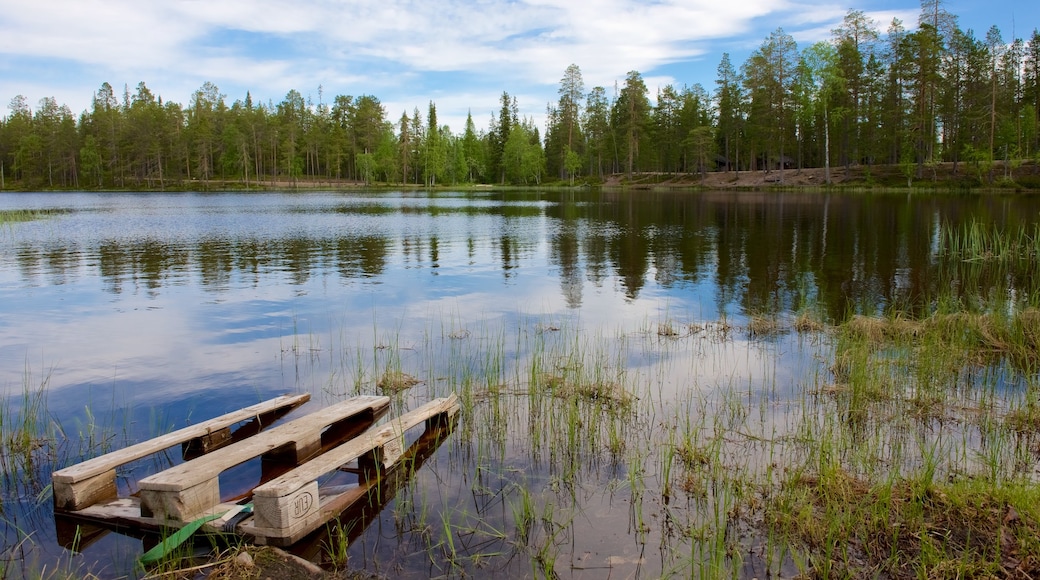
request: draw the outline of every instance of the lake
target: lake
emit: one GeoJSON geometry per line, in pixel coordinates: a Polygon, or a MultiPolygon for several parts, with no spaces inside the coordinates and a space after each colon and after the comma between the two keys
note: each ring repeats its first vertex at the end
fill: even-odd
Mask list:
{"type": "MultiPolygon", "coordinates": [[[[711,485],[673,490],[682,433],[753,432],[755,438],[716,449],[720,464],[744,466],[755,477],[775,459],[776,448],[761,443],[797,431],[808,415],[806,393],[829,382],[834,339],[791,330],[801,314],[833,327],[860,315],[926,317],[945,304],[1019,311],[1040,302],[1035,261],[983,262],[952,257],[942,249],[945,236],[974,226],[991,231],[1032,231],[1040,221],[1040,198],[1009,195],[951,196],[728,192],[599,192],[547,191],[276,193],[0,193],[0,215],[32,214],[32,218],[0,220],[0,392],[5,398],[5,429],[23,413],[46,410],[37,420],[50,446],[28,465],[5,459],[1,552],[10,570],[66,570],[108,577],[133,576],[142,541],[112,533],[77,553],[58,546],[48,486],[50,470],[284,393],[311,393],[306,411],[357,394],[375,394],[390,371],[414,377],[418,384],[392,396],[395,414],[454,391],[464,398],[463,413],[454,431],[345,550],[351,566],[406,577],[465,575],[604,577],[712,575],[706,570],[736,569],[738,577],[798,569],[797,558],[781,554],[749,523],[726,525],[745,496],[711,485]]],[[[121,489],[179,458],[140,462],[119,473],[121,489]]],[[[1015,394],[1030,377],[1005,374],[996,389],[1015,394]]]]}

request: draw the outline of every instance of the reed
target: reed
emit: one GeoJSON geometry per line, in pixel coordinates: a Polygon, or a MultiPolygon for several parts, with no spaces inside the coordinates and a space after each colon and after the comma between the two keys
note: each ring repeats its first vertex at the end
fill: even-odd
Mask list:
{"type": "Polygon", "coordinates": [[[38,382],[34,379],[30,367],[26,364],[20,398],[14,399],[8,396],[0,397],[0,474],[7,490],[40,489],[47,485],[49,474],[47,470],[57,461],[58,443],[56,432],[58,425],[45,421],[49,415],[46,400],[51,376],[50,371],[38,382]]]}
{"type": "MultiPolygon", "coordinates": [[[[923,316],[894,312],[883,317],[854,316],[831,326],[810,316],[647,324],[634,332],[588,332],[566,321],[518,320],[515,327],[453,321],[415,332],[399,327],[386,334],[373,327],[368,343],[322,350],[345,358],[321,388],[340,395],[390,389],[393,377],[421,377],[424,387],[396,391],[394,404],[401,407],[447,392],[458,392],[463,406],[458,427],[426,467],[413,473],[391,502],[392,524],[378,541],[397,542],[389,565],[450,575],[558,576],[587,552],[603,553],[599,565],[617,567],[611,574],[716,578],[737,577],[752,568],[761,576],[868,577],[875,574],[892,578],[998,574],[1002,568],[1032,575],[1040,558],[1040,499],[1029,479],[1040,438],[1040,393],[1036,381],[1040,315],[1029,307],[974,310],[950,302],[923,316]],[[661,558],[619,558],[626,549],[656,551],[661,558]],[[606,518],[620,509],[628,524],[606,518]]],[[[368,547],[330,544],[325,551],[339,566],[368,547]]],[[[4,436],[16,422],[6,405],[0,411],[4,436]]]]}
{"type": "Polygon", "coordinates": [[[56,209],[5,209],[0,211],[0,227],[21,223],[44,219],[52,216],[59,215],[66,212],[64,210],[56,209]]]}
{"type": "Polygon", "coordinates": [[[988,223],[974,220],[959,227],[943,224],[940,228],[940,252],[945,255],[965,261],[992,262],[1004,262],[1014,260],[1023,260],[1034,262],[1040,259],[1040,224],[1032,224],[1032,228],[1023,224],[1005,229],[999,229],[988,223]]]}

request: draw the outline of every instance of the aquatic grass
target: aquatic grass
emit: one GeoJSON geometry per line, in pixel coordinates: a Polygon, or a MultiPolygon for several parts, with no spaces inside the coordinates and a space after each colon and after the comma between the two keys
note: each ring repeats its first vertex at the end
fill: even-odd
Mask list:
{"type": "Polygon", "coordinates": [[[939,230],[939,248],[941,254],[965,261],[1000,262],[1015,260],[1023,260],[1034,262],[1040,259],[1040,224],[1033,224],[1032,230],[1025,224],[1007,229],[1000,229],[992,224],[973,220],[958,227],[943,223],[939,230]]]}
{"type": "MultiPolygon", "coordinates": [[[[960,313],[940,313],[920,321],[898,316],[879,319],[853,317],[839,327],[830,369],[836,385],[815,391],[820,399],[809,398],[797,441],[805,463],[790,465],[767,506],[765,520],[773,535],[789,543],[803,569],[819,576],[867,577],[880,571],[892,577],[946,576],[950,573],[994,574],[1002,570],[1030,575],[1040,555],[1034,542],[1014,549],[991,533],[1005,525],[1011,511],[1006,507],[964,510],[962,506],[997,503],[1002,494],[1029,487],[1021,466],[1028,461],[1007,425],[1023,424],[1031,413],[1028,395],[1016,416],[1014,408],[995,404],[995,381],[1016,380],[1017,373],[990,373],[983,370],[1006,364],[1019,369],[1014,343],[1029,343],[1020,330],[1012,340],[1010,329],[1028,327],[1032,314],[999,315],[960,313]],[[823,415],[812,409],[822,403],[823,415]],[[912,443],[901,442],[910,434],[912,443]]],[[[1035,529],[1038,521],[1035,517],[1027,525],[1035,529]]],[[[1023,518],[1015,506],[1013,519],[1023,518]]]]}
{"type": "Polygon", "coordinates": [[[781,497],[789,504],[773,506],[771,524],[783,530],[808,549],[807,567],[817,575],[861,577],[880,572],[895,578],[945,576],[948,570],[968,570],[992,574],[1012,572],[1024,578],[1040,572],[1036,535],[1038,531],[1035,502],[1040,498],[1035,486],[1019,483],[988,489],[969,479],[948,483],[935,481],[926,470],[914,478],[883,481],[873,484],[862,478],[840,471],[818,478],[802,477],[788,481],[781,497]],[[837,546],[842,552],[833,552],[831,546],[837,546]]]}
{"type": "Polygon", "coordinates": [[[774,337],[779,335],[786,331],[785,325],[775,316],[769,316],[758,314],[754,314],[749,317],[745,329],[749,337],[754,339],[758,339],[774,337]]]}
{"type": "Polygon", "coordinates": [[[93,572],[89,563],[72,559],[61,562],[41,562],[34,552],[33,534],[20,529],[18,535],[20,539],[13,545],[0,550],[0,578],[32,578],[36,580],[99,580],[106,577],[93,572]]]}
{"type": "Polygon", "coordinates": [[[822,334],[827,328],[825,322],[813,314],[807,311],[803,311],[798,314],[795,319],[793,325],[794,330],[801,334],[822,334]]]}
{"type": "Polygon", "coordinates": [[[61,209],[2,209],[0,212],[0,227],[44,219],[57,215],[67,213],[67,210],[61,209]]]}
{"type": "Polygon", "coordinates": [[[1003,312],[973,313],[966,312],[938,313],[919,321],[902,317],[878,318],[856,316],[839,327],[844,336],[867,341],[875,348],[891,345],[900,348],[912,348],[923,343],[931,345],[933,355],[939,347],[950,367],[956,369],[967,365],[982,366],[1004,357],[1017,367],[1028,371],[1037,368],[1040,356],[1040,309],[1028,308],[1008,314],[1003,312]]]}
{"type": "Polygon", "coordinates": [[[392,395],[396,395],[422,382],[413,376],[398,370],[392,370],[388,369],[384,373],[377,381],[376,386],[382,394],[392,395]]]}
{"type": "Polygon", "coordinates": [[[27,364],[23,376],[22,390],[18,406],[7,394],[0,401],[0,475],[5,483],[4,489],[13,491],[21,488],[37,489],[47,484],[46,471],[56,462],[58,453],[57,424],[48,421],[47,398],[51,376],[50,371],[37,383],[27,364]]]}
{"type": "MultiPolygon", "coordinates": [[[[325,387],[330,392],[376,389],[394,372],[422,377],[426,388],[401,396],[399,405],[447,391],[459,391],[464,412],[444,454],[459,488],[436,498],[430,492],[452,482],[414,475],[393,500],[394,535],[403,546],[390,557],[409,561],[418,552],[444,575],[558,575],[591,544],[607,556],[623,542],[661,551],[660,562],[609,560],[618,573],[732,578],[751,568],[785,576],[800,565],[806,575],[861,577],[876,569],[896,578],[911,568],[919,574],[992,570],[990,563],[935,537],[936,515],[929,512],[939,493],[958,506],[972,498],[949,488],[968,478],[981,499],[1021,486],[1032,435],[1024,426],[1040,412],[1039,396],[1018,385],[1028,373],[1028,354],[1013,354],[1032,343],[1033,313],[1013,311],[986,313],[946,312],[923,318],[895,314],[882,318],[854,317],[832,328],[780,318],[756,335],[723,319],[686,324],[691,336],[666,341],[653,325],[635,333],[589,333],[556,320],[548,332],[541,323],[523,320],[513,330],[477,324],[432,326],[414,342],[404,333],[372,332],[372,343],[337,350],[347,361],[325,387]],[[628,510],[629,530],[617,541],[580,538],[597,520],[585,512],[601,493],[628,510]],[[809,366],[802,375],[777,371],[775,362],[791,348],[805,351],[809,366]]],[[[1037,521],[1034,512],[1016,507],[1026,537],[1037,521]]],[[[1036,540],[1020,539],[1017,550],[1025,559],[1037,553],[1036,540]]],[[[366,550],[363,545],[330,547],[340,558],[366,550]]]]}
{"type": "Polygon", "coordinates": [[[328,561],[334,567],[338,569],[345,569],[349,563],[349,539],[350,533],[354,527],[356,521],[350,520],[344,522],[337,518],[334,523],[327,526],[326,532],[327,540],[323,542],[323,551],[328,561]]]}
{"type": "Polygon", "coordinates": [[[536,521],[536,516],[530,493],[526,487],[517,485],[516,489],[518,498],[517,501],[511,503],[511,508],[513,519],[515,543],[518,549],[528,546],[531,539],[532,529],[536,521]]]}

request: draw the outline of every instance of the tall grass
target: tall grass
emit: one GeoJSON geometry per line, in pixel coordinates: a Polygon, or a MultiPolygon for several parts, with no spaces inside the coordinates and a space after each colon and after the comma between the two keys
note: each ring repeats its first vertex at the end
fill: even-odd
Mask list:
{"type": "Polygon", "coordinates": [[[49,218],[49,217],[65,213],[65,210],[59,209],[0,209],[0,228],[13,226],[17,224],[49,218]]]}
{"type": "Polygon", "coordinates": [[[53,425],[48,420],[49,416],[46,403],[50,372],[37,383],[27,365],[25,372],[20,397],[4,396],[0,401],[0,471],[7,490],[15,490],[26,486],[45,487],[49,481],[49,474],[46,470],[53,465],[57,448],[57,439],[53,425]]]}
{"type": "Polygon", "coordinates": [[[0,226],[23,222],[31,221],[43,217],[42,213],[36,210],[20,209],[15,209],[13,210],[0,210],[0,226]]]}
{"type": "MultiPolygon", "coordinates": [[[[704,578],[759,576],[866,577],[933,577],[1040,573],[1040,503],[1032,477],[1040,444],[1039,311],[1028,308],[995,308],[984,312],[938,308],[927,317],[852,317],[835,328],[808,317],[656,323],[636,332],[588,332],[561,322],[524,321],[512,329],[457,319],[412,338],[401,327],[388,334],[373,329],[369,344],[322,348],[343,358],[320,388],[333,398],[389,391],[388,376],[414,376],[420,381],[393,392],[395,411],[448,392],[459,392],[462,408],[460,424],[436,455],[415,471],[389,504],[390,524],[349,544],[329,544],[328,552],[340,568],[345,561],[377,570],[403,569],[450,575],[557,576],[574,572],[704,578]]],[[[47,433],[47,427],[12,411],[15,405],[7,400],[0,410],[4,473],[24,473],[28,433],[47,433]]],[[[44,418],[42,387],[33,387],[16,406],[44,418]]]]}
{"type": "Polygon", "coordinates": [[[966,261],[978,261],[989,262],[996,261],[1027,260],[1033,262],[1040,260],[1040,224],[1032,224],[1032,228],[1024,224],[1006,229],[999,229],[990,224],[974,220],[959,227],[954,227],[944,224],[940,229],[940,253],[966,261]]]}

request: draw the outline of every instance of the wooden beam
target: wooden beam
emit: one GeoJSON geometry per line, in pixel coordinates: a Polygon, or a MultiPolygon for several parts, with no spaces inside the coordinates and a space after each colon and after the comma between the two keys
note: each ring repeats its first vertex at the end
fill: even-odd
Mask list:
{"type": "Polygon", "coordinates": [[[257,457],[273,454],[283,459],[289,457],[299,464],[322,451],[325,431],[336,433],[346,430],[345,424],[371,418],[389,408],[389,398],[384,396],[361,396],[346,400],[198,458],[178,465],[140,480],[142,515],[184,521],[194,519],[210,507],[220,502],[219,476],[221,472],[257,457]]]}
{"type": "Polygon", "coordinates": [[[295,409],[311,399],[309,394],[291,396],[284,395],[121,449],[56,471],[52,475],[54,501],[56,510],[78,510],[102,500],[116,497],[115,472],[116,468],[155,453],[196,440],[205,440],[237,423],[270,415],[273,411],[295,409]]]}
{"type": "Polygon", "coordinates": [[[399,491],[435,452],[454,428],[459,415],[455,414],[450,421],[442,421],[436,426],[427,425],[421,436],[412,443],[396,464],[377,477],[367,480],[360,480],[358,486],[335,493],[322,489],[321,505],[323,525],[316,526],[314,530],[282,538],[262,537],[258,539],[252,531],[250,519],[242,523],[236,531],[257,541],[270,545],[285,547],[291,545],[293,553],[312,560],[317,560],[326,552],[329,546],[344,540],[350,546],[368,528],[399,491]]]}
{"type": "Polygon", "coordinates": [[[456,394],[449,397],[434,400],[406,414],[391,420],[382,427],[368,432],[321,455],[293,470],[258,487],[253,490],[254,515],[252,533],[256,535],[258,543],[292,537],[300,537],[324,523],[327,510],[323,510],[318,500],[317,479],[347,463],[366,454],[375,452],[380,458],[381,467],[385,468],[393,465],[401,456],[405,432],[431,418],[441,415],[452,416],[459,412],[456,394]]]}

